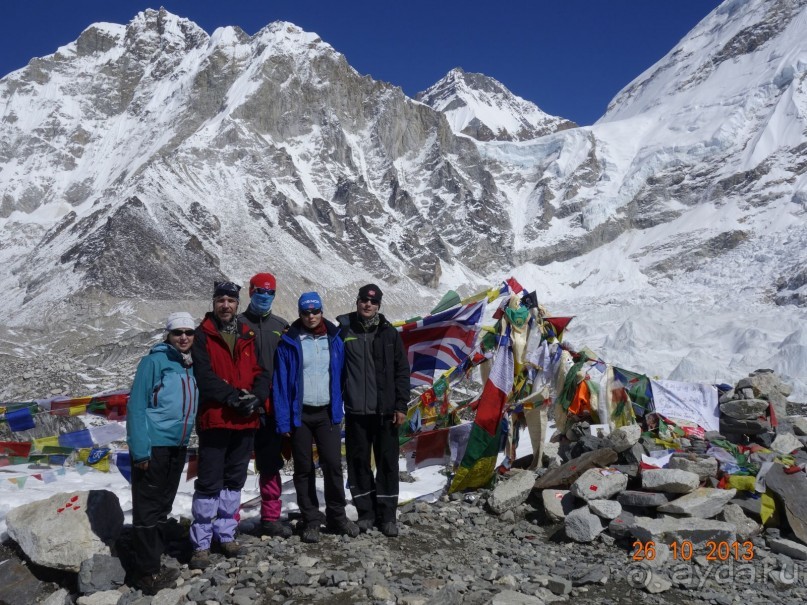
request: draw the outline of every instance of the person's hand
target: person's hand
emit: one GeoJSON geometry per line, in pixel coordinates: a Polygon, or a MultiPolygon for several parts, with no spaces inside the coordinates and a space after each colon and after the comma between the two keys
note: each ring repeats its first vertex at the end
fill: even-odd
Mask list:
{"type": "Polygon", "coordinates": [[[134,464],[134,467],[141,470],[145,471],[149,468],[149,462],[150,461],[146,460],[134,464]]]}
{"type": "Polygon", "coordinates": [[[395,411],[393,418],[393,426],[401,426],[406,420],[406,414],[399,411],[395,411]]]}
{"type": "Polygon", "coordinates": [[[238,414],[245,417],[249,417],[261,407],[261,402],[254,394],[247,392],[243,392],[238,399],[238,404],[235,408],[238,414]]]}

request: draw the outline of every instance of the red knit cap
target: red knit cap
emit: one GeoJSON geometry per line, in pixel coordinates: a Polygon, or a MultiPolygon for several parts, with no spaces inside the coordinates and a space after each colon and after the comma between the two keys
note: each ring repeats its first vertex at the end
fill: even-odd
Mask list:
{"type": "Polygon", "coordinates": [[[274,276],[269,273],[258,273],[251,278],[250,283],[250,287],[249,292],[251,297],[255,288],[263,288],[269,290],[276,290],[276,281],[274,276]]]}

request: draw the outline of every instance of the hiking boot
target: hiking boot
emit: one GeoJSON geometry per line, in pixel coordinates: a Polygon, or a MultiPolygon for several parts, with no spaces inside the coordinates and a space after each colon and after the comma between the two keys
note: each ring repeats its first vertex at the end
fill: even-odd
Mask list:
{"type": "Polygon", "coordinates": [[[319,527],[315,526],[309,526],[304,529],[301,538],[302,542],[307,543],[319,543],[319,527]]]}
{"type": "Polygon", "coordinates": [[[225,557],[230,558],[237,557],[241,553],[242,549],[240,545],[235,541],[231,541],[229,542],[224,542],[220,543],[220,549],[221,553],[225,555],[225,557]]]}
{"type": "Polygon", "coordinates": [[[188,564],[189,569],[202,570],[208,567],[210,563],[210,553],[209,549],[195,550],[188,564]]]}
{"type": "Polygon", "coordinates": [[[366,519],[361,519],[356,523],[361,533],[368,533],[374,528],[375,524],[374,520],[366,519]]]}
{"type": "Polygon", "coordinates": [[[263,535],[275,537],[287,538],[291,537],[292,531],[290,527],[278,521],[261,521],[261,534],[263,535]]]}
{"type": "Polygon", "coordinates": [[[398,537],[399,533],[398,527],[396,521],[390,521],[382,524],[380,529],[383,534],[387,537],[398,537]]]}
{"type": "Polygon", "coordinates": [[[175,568],[163,567],[159,571],[152,574],[143,574],[137,581],[137,585],[145,595],[154,595],[162,589],[175,587],[176,581],[180,574],[179,570],[175,568]]]}
{"type": "Polygon", "coordinates": [[[352,538],[358,537],[360,531],[359,527],[351,521],[346,519],[345,521],[336,523],[329,524],[328,527],[333,533],[340,535],[346,535],[352,538]]]}

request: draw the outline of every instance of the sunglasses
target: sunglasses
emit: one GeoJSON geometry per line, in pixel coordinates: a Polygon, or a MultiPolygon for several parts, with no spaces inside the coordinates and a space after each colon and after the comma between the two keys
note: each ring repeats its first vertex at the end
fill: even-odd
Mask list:
{"type": "Polygon", "coordinates": [[[275,290],[256,287],[256,288],[253,289],[253,294],[269,295],[274,296],[275,294],[275,290]]]}
{"type": "Polygon", "coordinates": [[[188,337],[194,337],[195,331],[191,329],[175,329],[170,331],[170,334],[177,337],[184,335],[188,337]]]}
{"type": "Polygon", "coordinates": [[[370,303],[376,306],[380,306],[380,302],[379,300],[365,297],[363,297],[358,300],[363,303],[370,303]]]}
{"type": "Polygon", "coordinates": [[[307,316],[318,315],[322,313],[322,309],[314,309],[310,310],[304,310],[300,312],[301,317],[302,316],[307,316]]]}

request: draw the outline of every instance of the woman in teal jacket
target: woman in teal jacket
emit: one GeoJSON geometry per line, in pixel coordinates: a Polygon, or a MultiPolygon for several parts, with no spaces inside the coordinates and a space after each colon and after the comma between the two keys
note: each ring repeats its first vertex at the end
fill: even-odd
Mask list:
{"type": "Polygon", "coordinates": [[[188,442],[195,422],[198,404],[198,393],[193,371],[190,351],[194,337],[194,320],[187,312],[177,312],[170,315],[167,320],[165,341],[154,346],[138,365],[127,408],[127,437],[132,465],[133,539],[135,565],[138,576],[135,583],[146,593],[153,594],[162,589],[173,585],[179,570],[161,566],[161,558],[165,545],[164,531],[174,500],[185,463],[188,442]]]}

